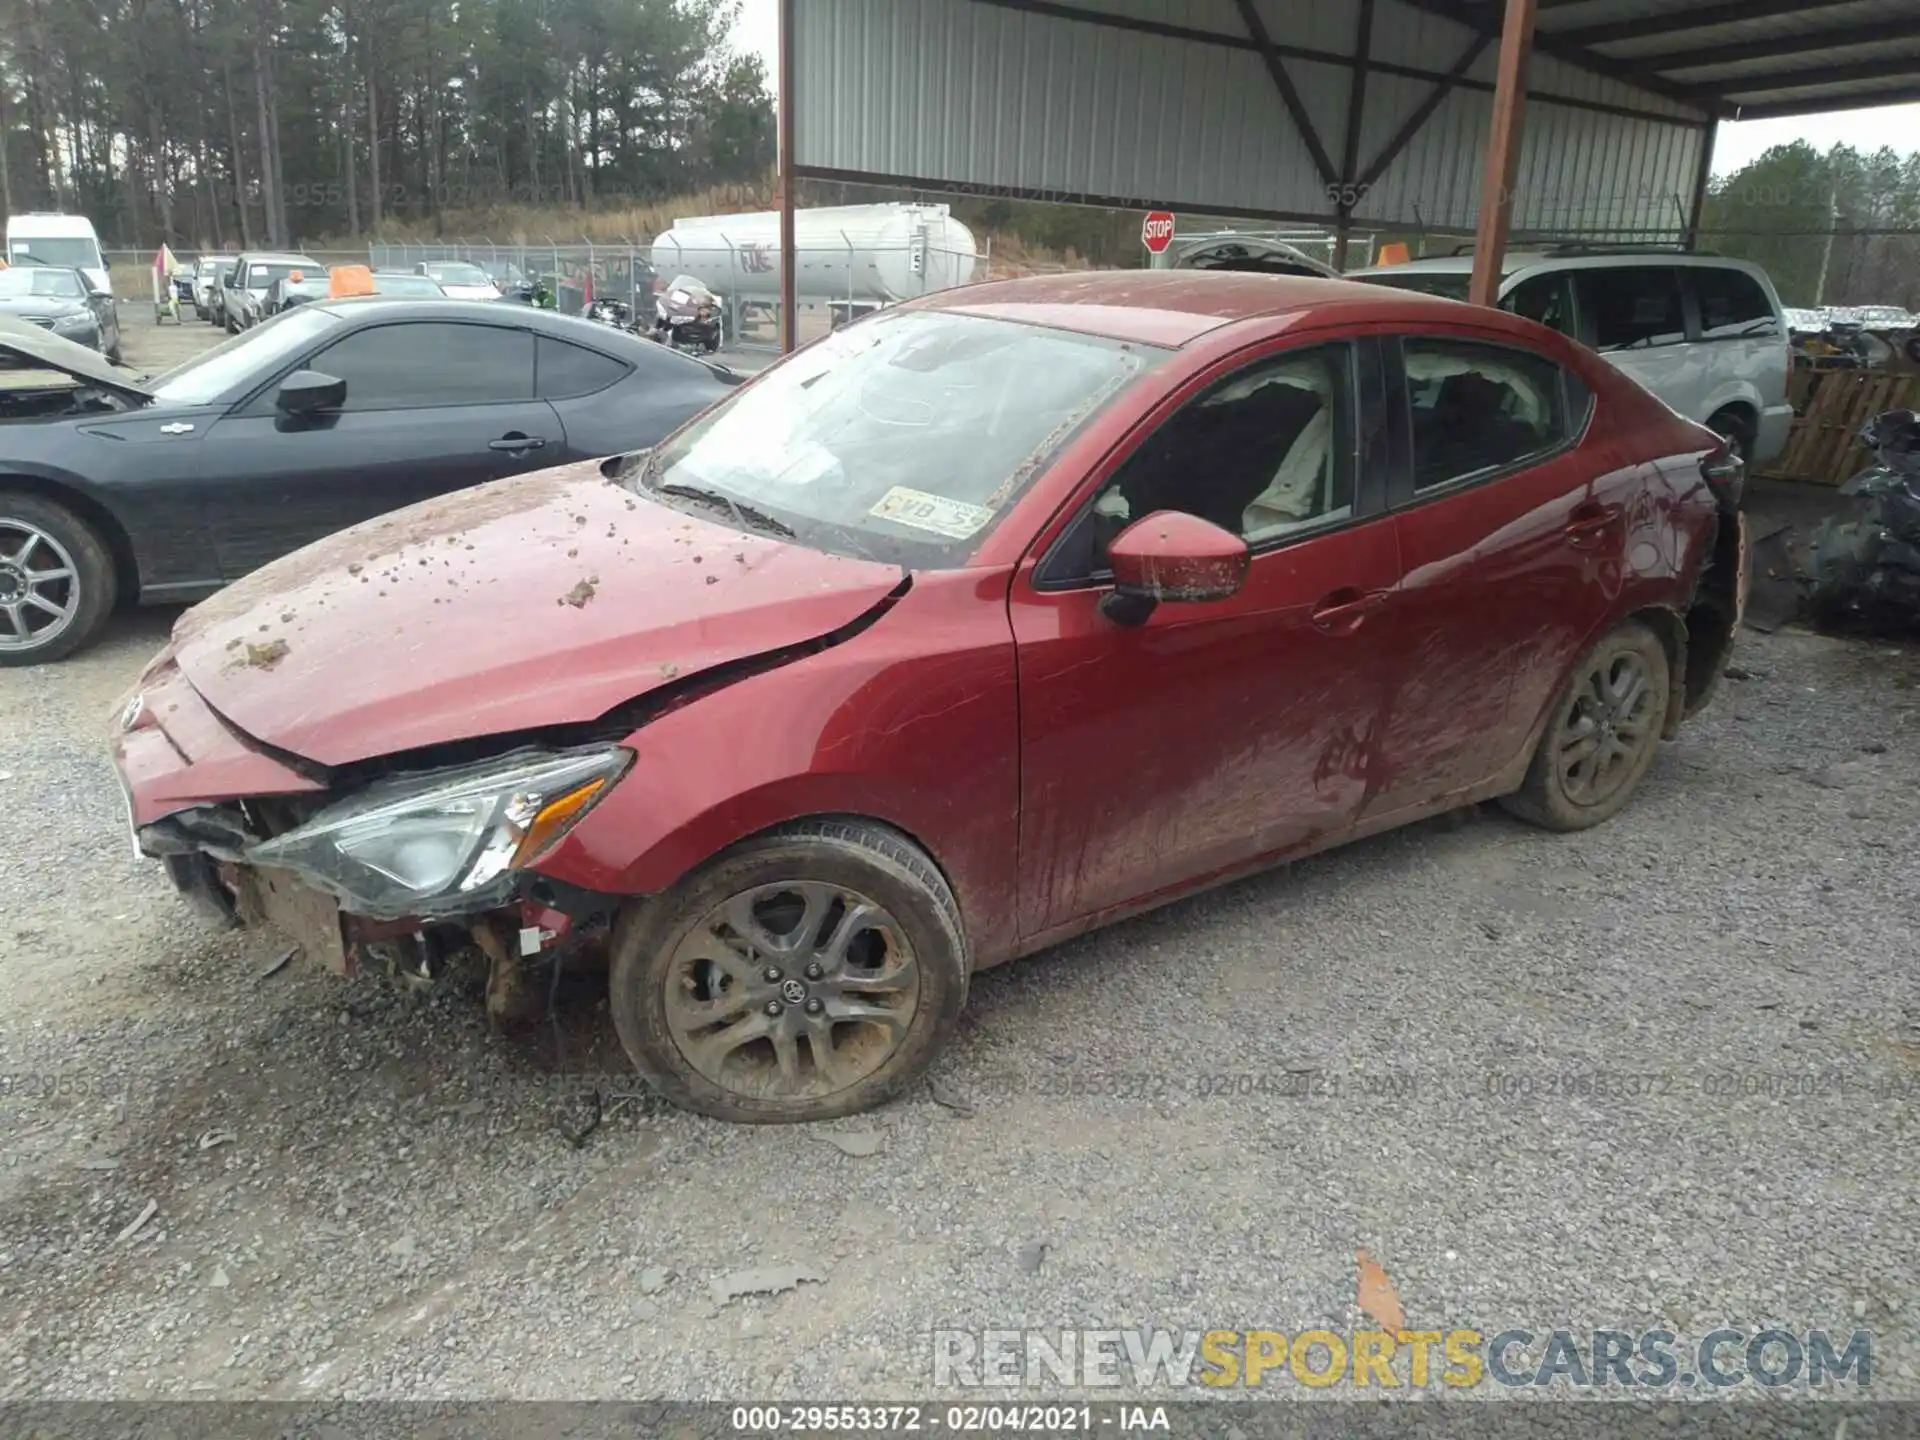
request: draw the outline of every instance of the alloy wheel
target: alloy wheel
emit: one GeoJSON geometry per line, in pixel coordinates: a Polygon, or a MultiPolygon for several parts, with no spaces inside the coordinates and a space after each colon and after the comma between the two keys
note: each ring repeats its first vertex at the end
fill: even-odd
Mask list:
{"type": "Polygon", "coordinates": [[[1656,739],[1656,717],[1652,714],[1654,691],[1641,656],[1633,653],[1614,653],[1594,666],[1581,684],[1563,718],[1557,739],[1555,761],[1564,794],[1575,804],[1589,807],[1603,804],[1634,777],[1638,757],[1656,739]]]}
{"type": "Polygon", "coordinates": [[[0,650],[25,651],[49,644],[67,630],[77,616],[81,595],[77,568],[70,552],[48,532],[26,521],[0,514],[0,650]]]}
{"type": "Polygon", "coordinates": [[[710,910],[676,946],[666,973],[665,1013],[672,1038],[689,1065],[711,1082],[739,1095],[783,1099],[817,1099],[848,1088],[878,1071],[906,1039],[919,999],[918,963],[899,923],[883,905],[845,886],[814,881],[783,881],[742,890],[710,910]]]}

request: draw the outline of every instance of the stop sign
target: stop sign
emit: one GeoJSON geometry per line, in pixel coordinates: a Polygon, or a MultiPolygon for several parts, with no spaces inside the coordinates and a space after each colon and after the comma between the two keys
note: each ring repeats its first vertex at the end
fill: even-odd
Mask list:
{"type": "Polygon", "coordinates": [[[1143,244],[1148,251],[1156,255],[1165,252],[1173,239],[1175,230],[1175,216],[1169,211],[1151,211],[1145,217],[1142,229],[1143,244]]]}

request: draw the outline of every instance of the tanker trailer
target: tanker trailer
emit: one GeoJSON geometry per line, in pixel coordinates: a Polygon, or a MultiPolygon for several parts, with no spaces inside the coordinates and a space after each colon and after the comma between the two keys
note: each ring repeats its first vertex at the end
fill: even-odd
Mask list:
{"type": "MultiPolygon", "coordinates": [[[[971,281],[978,257],[973,234],[941,204],[888,203],[798,210],[795,214],[798,299],[826,303],[837,321],[891,303],[971,281]]],[[[774,211],[676,219],[671,228],[653,242],[650,259],[661,278],[684,274],[700,280],[734,306],[777,307],[780,293],[779,213],[774,211]]]]}

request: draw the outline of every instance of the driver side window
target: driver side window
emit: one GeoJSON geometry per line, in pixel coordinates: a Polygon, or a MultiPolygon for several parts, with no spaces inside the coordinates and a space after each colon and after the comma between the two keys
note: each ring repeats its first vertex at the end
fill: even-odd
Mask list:
{"type": "Polygon", "coordinates": [[[1092,507],[1088,574],[1106,569],[1105,546],[1132,522],[1162,509],[1192,514],[1242,537],[1256,549],[1352,516],[1355,472],[1351,417],[1351,349],[1334,344],[1263,359],[1222,380],[1182,408],[1147,438],[1103,487],[1092,507]]]}
{"type": "Polygon", "coordinates": [[[310,367],[347,382],[347,411],[388,410],[510,403],[534,399],[534,339],[530,331],[478,324],[411,321],[365,327],[332,344],[310,362],[310,367]]]}

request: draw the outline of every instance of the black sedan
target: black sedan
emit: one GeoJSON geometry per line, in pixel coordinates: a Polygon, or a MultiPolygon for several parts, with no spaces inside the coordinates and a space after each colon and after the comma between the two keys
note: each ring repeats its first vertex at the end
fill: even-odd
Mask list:
{"type": "Polygon", "coordinates": [[[365,298],[300,305],[154,379],[144,381],[42,331],[12,323],[0,329],[0,666],[60,659],[94,639],[117,604],[189,602],[296,548],[349,525],[427,498],[514,474],[650,446],[740,382],[733,373],[586,320],[494,303],[365,298]]]}
{"type": "Polygon", "coordinates": [[[119,325],[111,294],[95,291],[83,272],[73,268],[25,264],[0,270],[0,311],[119,361],[121,348],[119,325]]]}

